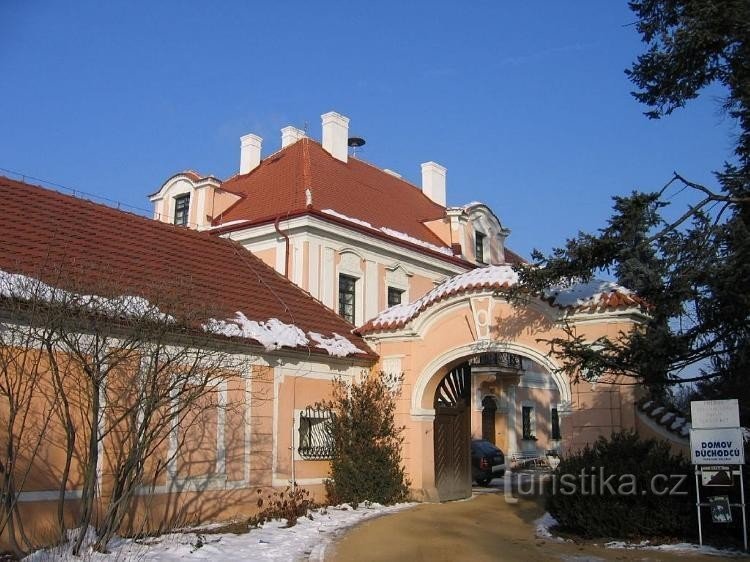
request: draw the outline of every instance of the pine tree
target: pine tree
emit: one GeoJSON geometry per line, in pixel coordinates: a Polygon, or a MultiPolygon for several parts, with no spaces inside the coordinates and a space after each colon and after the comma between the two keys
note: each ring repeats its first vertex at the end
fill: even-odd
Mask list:
{"type": "MultiPolygon", "coordinates": [[[[648,48],[626,72],[638,89],[633,96],[649,107],[646,116],[653,119],[665,117],[700,95],[701,89],[716,82],[728,92],[722,106],[740,128],[733,159],[716,173],[717,187],[696,184],[676,173],[661,191],[615,198],[613,213],[606,227],[595,234],[581,234],[547,256],[534,252],[532,267],[522,268],[521,278],[532,291],[572,279],[586,279],[603,272],[613,274],[620,283],[640,293],[651,305],[651,319],[643,330],[590,344],[569,330],[568,337],[550,341],[553,351],[563,358],[568,373],[596,377],[607,373],[624,375],[634,382],[646,383],[657,395],[670,385],[690,381],[698,382],[699,393],[712,397],[745,397],[740,403],[750,408],[750,385],[745,384],[750,358],[750,229],[750,3],[745,0],[638,0],[629,3],[637,18],[636,28],[648,48]],[[668,220],[668,198],[680,189],[693,194],[689,207],[668,220]]],[[[743,411],[743,418],[750,421],[750,409],[743,411]]]]}

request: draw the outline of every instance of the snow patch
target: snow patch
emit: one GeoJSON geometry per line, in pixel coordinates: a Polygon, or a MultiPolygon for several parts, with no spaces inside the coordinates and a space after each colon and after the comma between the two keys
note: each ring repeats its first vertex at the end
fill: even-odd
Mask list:
{"type": "Polygon", "coordinates": [[[655,545],[646,540],[639,543],[630,543],[622,541],[611,541],[604,544],[605,548],[629,550],[641,550],[684,553],[691,553],[725,557],[738,557],[744,555],[740,552],[733,549],[721,549],[705,545],[701,546],[697,544],[689,543],[659,544],[655,545]]]}
{"type": "Polygon", "coordinates": [[[120,317],[138,317],[175,322],[174,318],[162,312],[145,298],[139,296],[123,295],[115,297],[106,297],[75,293],[51,286],[35,278],[21,274],[10,273],[0,269],[0,297],[31,301],[38,301],[84,309],[97,314],[120,317]]]}
{"type": "Polygon", "coordinates": [[[632,294],[629,290],[613,282],[595,279],[587,282],[573,282],[552,286],[544,291],[545,298],[552,298],[557,305],[562,307],[585,306],[596,305],[601,299],[602,295],[614,292],[626,294],[632,294]]]}
{"type": "MultiPolygon", "coordinates": [[[[197,530],[181,533],[174,533],[140,539],[115,539],[108,545],[110,554],[94,553],[91,548],[96,536],[89,531],[86,536],[83,560],[99,561],[128,560],[179,562],[186,560],[210,560],[214,562],[233,562],[237,560],[270,561],[308,560],[324,560],[326,546],[345,530],[363,521],[414,507],[416,503],[404,503],[385,507],[378,504],[365,503],[355,510],[348,506],[330,507],[312,511],[309,517],[300,517],[296,526],[287,528],[285,521],[272,521],[243,534],[204,534],[197,530]]],[[[70,542],[56,547],[35,552],[24,560],[32,562],[42,562],[65,559],[77,560],[70,554],[70,542]]]]}
{"type": "Polygon", "coordinates": [[[329,355],[337,357],[344,357],[351,354],[362,353],[362,351],[351,343],[348,339],[334,332],[332,337],[327,337],[318,333],[310,331],[308,335],[313,341],[317,342],[316,347],[326,350],[329,355]]]}
{"type": "Polygon", "coordinates": [[[535,537],[548,540],[562,541],[563,540],[553,534],[551,530],[559,524],[557,520],[548,512],[545,512],[543,516],[535,521],[534,520],[535,532],[535,537]]]}
{"type": "Polygon", "coordinates": [[[308,340],[303,331],[294,325],[287,324],[275,318],[271,318],[265,322],[260,322],[248,319],[242,312],[238,311],[233,319],[225,320],[210,319],[203,327],[205,331],[230,337],[240,337],[254,339],[263,345],[266,351],[276,350],[284,346],[293,348],[299,346],[307,345],[308,340]]]}
{"type": "Polygon", "coordinates": [[[311,339],[317,343],[316,347],[327,351],[329,355],[337,357],[344,357],[351,354],[364,353],[346,338],[336,333],[328,336],[312,331],[306,335],[301,329],[292,324],[287,324],[276,318],[272,318],[266,321],[257,321],[248,319],[242,312],[237,311],[234,318],[224,320],[210,319],[203,326],[203,330],[210,333],[232,337],[238,337],[254,339],[263,345],[266,351],[272,351],[285,347],[294,348],[308,345],[311,339]]]}
{"type": "Polygon", "coordinates": [[[378,231],[389,236],[438,252],[451,256],[453,256],[453,251],[449,248],[443,246],[439,246],[419,239],[408,234],[386,227],[375,227],[370,223],[338,212],[332,209],[325,209],[321,212],[355,224],[374,230],[378,231]]]}
{"type": "MultiPolygon", "coordinates": [[[[518,275],[509,264],[483,267],[455,276],[447,280],[414,302],[397,305],[382,312],[372,320],[372,325],[376,327],[402,323],[411,319],[423,308],[447,295],[453,294],[475,288],[490,287],[497,288],[513,286],[518,283],[518,275]]],[[[599,302],[604,291],[609,292],[615,291],[626,294],[631,294],[628,290],[612,282],[596,281],[584,284],[572,284],[563,288],[559,287],[549,293],[545,292],[545,296],[552,299],[554,305],[564,307],[593,305],[599,302]]]]}

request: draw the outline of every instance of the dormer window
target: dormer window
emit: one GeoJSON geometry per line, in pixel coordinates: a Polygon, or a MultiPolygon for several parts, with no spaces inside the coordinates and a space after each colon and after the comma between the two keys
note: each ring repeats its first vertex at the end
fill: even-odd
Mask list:
{"type": "Polygon", "coordinates": [[[478,263],[485,263],[484,254],[484,244],[486,235],[475,230],[475,258],[478,263]]]}
{"type": "Polygon", "coordinates": [[[174,224],[180,226],[188,226],[188,217],[190,198],[190,194],[183,194],[174,198],[174,224]]]}

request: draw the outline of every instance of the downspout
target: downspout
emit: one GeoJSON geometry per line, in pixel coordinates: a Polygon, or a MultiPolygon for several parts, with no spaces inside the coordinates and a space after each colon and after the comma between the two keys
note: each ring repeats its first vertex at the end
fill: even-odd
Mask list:
{"type": "Polygon", "coordinates": [[[276,219],[274,224],[276,232],[285,239],[284,271],[283,273],[286,278],[288,278],[288,265],[289,257],[290,241],[289,237],[286,233],[282,232],[279,226],[280,218],[280,214],[276,219]]]}

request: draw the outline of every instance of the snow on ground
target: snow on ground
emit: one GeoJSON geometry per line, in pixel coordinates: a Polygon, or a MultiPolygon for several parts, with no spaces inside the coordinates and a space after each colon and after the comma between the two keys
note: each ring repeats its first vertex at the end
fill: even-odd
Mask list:
{"type": "Polygon", "coordinates": [[[704,555],[724,557],[737,557],[744,556],[744,553],[733,549],[721,549],[705,545],[701,546],[693,543],[685,543],[663,544],[654,545],[647,541],[643,541],[639,543],[629,543],[621,541],[611,541],[603,545],[607,548],[614,549],[659,551],[666,552],[704,554],[704,555]]]}
{"type": "MultiPolygon", "coordinates": [[[[659,544],[652,544],[648,541],[643,541],[639,543],[630,543],[623,541],[611,541],[602,545],[606,548],[613,549],[658,551],[667,552],[703,554],[713,556],[734,557],[743,555],[743,553],[733,549],[719,549],[714,547],[689,543],[659,544]]],[[[543,516],[534,522],[535,530],[535,537],[551,541],[562,542],[566,540],[553,534],[553,529],[558,525],[558,521],[547,511],[543,516]]]]}
{"type": "MultiPolygon", "coordinates": [[[[407,509],[418,504],[412,503],[404,503],[391,506],[377,504],[361,505],[355,510],[345,504],[312,512],[312,519],[304,517],[299,519],[297,525],[287,528],[285,522],[275,520],[244,534],[202,534],[198,531],[168,534],[139,540],[125,539],[115,539],[110,544],[110,554],[101,554],[88,551],[85,556],[77,558],[70,555],[66,545],[37,552],[25,558],[26,562],[41,562],[65,560],[82,560],[101,561],[126,560],[175,562],[185,560],[209,560],[216,562],[244,560],[261,561],[288,561],[305,559],[322,560],[327,546],[345,530],[363,521],[379,516],[407,509]]],[[[89,532],[87,538],[89,545],[94,537],[89,532]]]]}
{"type": "Polygon", "coordinates": [[[564,540],[552,534],[551,529],[558,525],[558,521],[546,511],[545,514],[534,522],[535,530],[535,536],[538,538],[554,541],[562,541],[564,540]]]}

